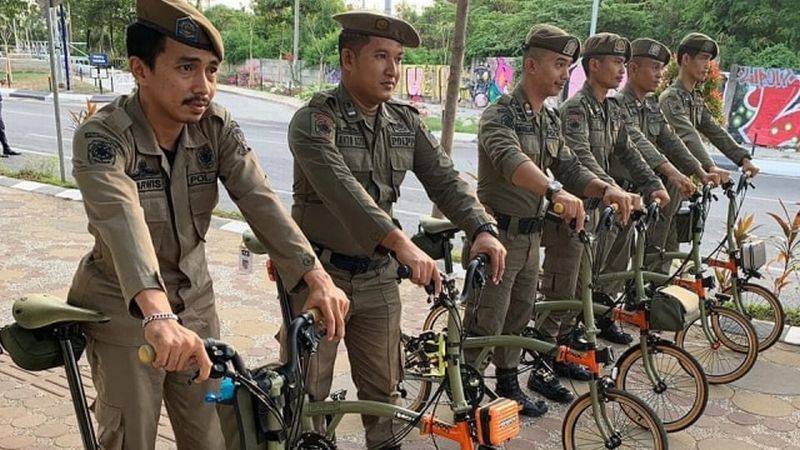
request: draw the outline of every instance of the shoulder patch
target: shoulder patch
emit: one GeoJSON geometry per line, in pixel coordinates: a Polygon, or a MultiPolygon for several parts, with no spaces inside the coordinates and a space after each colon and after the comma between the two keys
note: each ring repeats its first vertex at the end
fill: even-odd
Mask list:
{"type": "Polygon", "coordinates": [[[330,141],[332,137],[334,129],[334,119],[328,114],[320,112],[312,112],[310,116],[310,130],[312,135],[330,141]]]}
{"type": "Polygon", "coordinates": [[[114,165],[116,161],[116,157],[120,150],[118,144],[112,139],[106,135],[99,133],[87,132],[83,135],[87,141],[87,154],[88,162],[93,165],[114,165]]]}
{"type": "Polygon", "coordinates": [[[228,132],[231,136],[238,144],[237,153],[240,155],[244,155],[251,151],[251,149],[247,143],[244,134],[242,130],[236,121],[231,120],[228,125],[228,132]]]}
{"type": "Polygon", "coordinates": [[[308,103],[309,106],[320,107],[325,105],[329,99],[333,98],[332,91],[325,91],[321,92],[317,92],[311,99],[308,103]]]}
{"type": "Polygon", "coordinates": [[[584,131],[586,122],[586,118],[583,110],[579,108],[568,109],[566,115],[566,131],[576,133],[584,131]]]}

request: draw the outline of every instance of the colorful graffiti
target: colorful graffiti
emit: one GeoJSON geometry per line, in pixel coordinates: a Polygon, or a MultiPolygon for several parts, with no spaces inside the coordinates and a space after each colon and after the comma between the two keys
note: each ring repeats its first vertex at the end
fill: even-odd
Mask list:
{"type": "MultiPolygon", "coordinates": [[[[459,94],[459,102],[469,101],[470,106],[482,108],[493,102],[501,95],[512,91],[514,83],[514,70],[508,58],[488,58],[466,70],[462,77],[462,88],[459,94]]],[[[446,94],[447,81],[450,71],[448,65],[407,65],[402,68],[401,79],[395,89],[395,95],[413,101],[441,102],[446,94]]]]}
{"type": "MultiPolygon", "coordinates": [[[[570,76],[567,88],[567,98],[571,97],[582,88],[586,80],[586,75],[581,64],[581,58],[576,63],[571,66],[570,71],[570,76]]],[[[617,95],[618,90],[611,89],[608,93],[609,97],[617,95]]],[[[620,90],[625,85],[627,78],[627,74],[625,74],[619,88],[620,90]]]]}
{"type": "Polygon", "coordinates": [[[751,67],[739,67],[731,81],[736,83],[728,120],[729,131],[740,142],[770,147],[798,147],[800,143],[800,72],[792,69],[770,69],[751,67]]]}

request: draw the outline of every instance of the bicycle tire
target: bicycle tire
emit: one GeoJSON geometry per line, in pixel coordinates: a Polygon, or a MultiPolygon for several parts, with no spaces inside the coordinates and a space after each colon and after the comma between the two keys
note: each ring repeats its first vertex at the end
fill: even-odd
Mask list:
{"type": "MultiPolygon", "coordinates": [[[[743,315],[751,322],[758,338],[758,348],[760,352],[769,349],[778,341],[783,331],[785,323],[785,313],[781,303],[777,296],[766,288],[760,285],[752,283],[741,283],[738,288],[744,311],[743,315]],[[753,318],[753,309],[760,310],[761,319],[753,318]]],[[[732,296],[733,286],[728,286],[722,293],[732,296]]],[[[734,299],[722,304],[727,307],[735,308],[734,299]]]]}
{"type": "Polygon", "coordinates": [[[653,365],[663,384],[654,386],[644,370],[644,354],[640,346],[630,348],[619,358],[616,364],[615,386],[619,389],[631,393],[651,407],[662,422],[666,431],[670,433],[680,431],[692,425],[702,416],[708,401],[708,382],[701,366],[687,351],[669,342],[659,342],[654,344],[648,343],[647,348],[653,359],[653,365]]]}
{"type": "Polygon", "coordinates": [[[726,384],[744,377],[751,369],[757,360],[758,352],[758,341],[755,331],[749,321],[735,310],[714,305],[708,312],[708,316],[699,318],[683,330],[676,333],[675,338],[675,344],[689,352],[702,366],[709,384],[726,384]],[[709,342],[704,333],[700,321],[707,318],[710,322],[711,328],[716,337],[716,342],[709,342]]]}
{"type": "MultiPolygon", "coordinates": [[[[617,448],[628,448],[640,450],[659,450],[668,449],[668,442],[665,429],[659,418],[646,403],[629,393],[612,388],[608,388],[599,394],[602,403],[601,407],[606,408],[606,413],[623,444],[617,448]]],[[[573,402],[566,414],[562,423],[562,445],[565,450],[579,450],[589,448],[608,448],[598,430],[593,416],[591,395],[587,392],[573,402]]]]}

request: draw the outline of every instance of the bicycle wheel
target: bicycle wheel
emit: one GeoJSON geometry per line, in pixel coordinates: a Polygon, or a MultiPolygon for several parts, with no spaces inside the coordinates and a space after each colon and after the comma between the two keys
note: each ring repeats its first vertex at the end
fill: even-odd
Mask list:
{"type": "Polygon", "coordinates": [[[688,352],[668,342],[648,343],[647,350],[652,360],[653,369],[661,380],[655,386],[646,373],[644,363],[644,354],[640,346],[632,347],[621,356],[616,365],[615,385],[619,389],[631,393],[646,403],[656,414],[662,422],[667,432],[677,432],[694,424],[701,416],[707,404],[708,398],[708,382],[701,366],[688,352]]]}
{"type": "MultiPolygon", "coordinates": [[[[447,308],[443,306],[437,306],[429,312],[424,321],[422,330],[425,331],[431,330],[436,331],[441,331],[446,328],[448,316],[447,315],[447,308]]],[[[464,312],[465,308],[462,304],[459,308],[460,317],[464,318],[464,312]]]]}
{"type": "Polygon", "coordinates": [[[593,412],[591,396],[587,393],[578,398],[568,409],[562,424],[562,442],[564,450],[604,449],[609,448],[639,450],[659,450],[668,448],[667,436],[662,423],[654,412],[643,402],[629,393],[615,389],[609,388],[600,393],[600,407],[604,408],[609,421],[614,430],[612,438],[619,445],[613,446],[611,442],[605,442],[597,426],[593,412]]]}
{"type": "Polygon", "coordinates": [[[675,335],[675,343],[688,352],[699,362],[705,373],[709,384],[724,384],[740,379],[748,373],[755,363],[758,355],[758,343],[755,331],[748,321],[736,311],[726,308],[715,306],[708,313],[707,317],[701,317],[684,329],[675,335]],[[715,338],[713,342],[709,342],[702,327],[702,320],[708,320],[715,338]]]}
{"type": "MultiPolygon", "coordinates": [[[[748,319],[755,330],[758,338],[758,350],[763,351],[774,345],[780,337],[783,331],[785,320],[785,314],[780,300],[769,290],[759,285],[751,283],[741,283],[738,288],[743,314],[748,319]]],[[[733,298],[732,298],[721,305],[739,311],[733,298]]],[[[732,286],[728,286],[722,293],[733,296],[732,286]]]]}

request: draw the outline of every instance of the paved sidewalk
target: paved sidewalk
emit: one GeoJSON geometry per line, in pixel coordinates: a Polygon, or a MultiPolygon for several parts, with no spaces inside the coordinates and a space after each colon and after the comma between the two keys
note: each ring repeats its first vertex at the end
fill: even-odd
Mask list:
{"type": "MultiPolygon", "coordinates": [[[[52,196],[61,189],[25,184],[19,187],[37,191],[33,192],[0,186],[0,255],[0,324],[10,322],[12,301],[27,293],[44,292],[64,297],[78,260],[91,246],[82,203],[52,196]]],[[[784,344],[779,344],[760,357],[758,364],[748,376],[733,385],[711,387],[711,400],[703,418],[687,431],[670,436],[671,448],[708,450],[771,449],[800,449],[800,348],[784,344]]],[[[278,348],[273,338],[281,320],[274,285],[266,281],[261,271],[248,275],[238,274],[237,267],[239,234],[219,229],[236,230],[230,222],[216,220],[208,238],[208,254],[221,317],[223,338],[237,347],[252,366],[277,359],[278,348]]],[[[14,367],[7,356],[0,356],[0,449],[80,449],[80,440],[63,372],[57,370],[32,373],[14,367]]],[[[525,421],[522,435],[505,448],[511,449],[560,449],[561,418],[567,408],[555,406],[545,418],[525,421]]],[[[401,289],[404,300],[404,326],[409,332],[417,329],[427,311],[423,292],[404,283],[401,289]]],[[[358,417],[348,417],[340,429],[340,450],[364,449],[358,417]]],[[[349,377],[347,360],[343,347],[336,369],[335,389],[347,388],[351,399],[356,398],[349,377]]],[[[168,421],[164,416],[157,449],[175,448],[168,421]]],[[[404,449],[433,449],[434,444],[413,434],[404,449]]],[[[437,439],[438,448],[455,449],[453,445],[437,439]]],[[[88,397],[95,395],[90,381],[85,375],[88,397]]]]}

